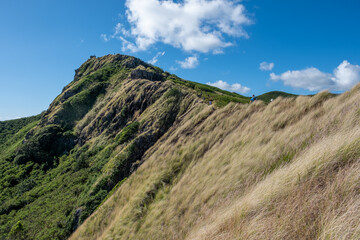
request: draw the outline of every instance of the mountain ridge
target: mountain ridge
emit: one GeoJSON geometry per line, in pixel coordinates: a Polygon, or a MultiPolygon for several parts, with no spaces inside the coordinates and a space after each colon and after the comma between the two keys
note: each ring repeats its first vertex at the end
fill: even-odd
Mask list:
{"type": "Polygon", "coordinates": [[[96,209],[117,184],[123,180],[141,165],[141,156],[184,114],[196,105],[207,105],[210,98],[218,106],[226,105],[229,101],[248,102],[245,97],[208,86],[184,80],[165,72],[134,57],[117,54],[90,58],[76,70],[74,80],[65,87],[36,122],[24,127],[19,137],[9,140],[0,160],[2,178],[0,184],[1,191],[0,226],[0,234],[3,239],[20,226],[27,239],[65,238],[91,213],[96,209]],[[39,231],[34,231],[35,227],[46,223],[48,227],[39,231]],[[47,206],[40,210],[39,206],[47,206]]]}
{"type": "MultiPolygon", "coordinates": [[[[280,97],[271,102],[259,101],[248,105],[250,98],[206,85],[184,80],[131,56],[117,54],[90,58],[75,71],[75,77],[54,100],[40,118],[29,122],[18,132],[6,138],[5,146],[0,144],[0,187],[0,239],[64,239],[73,234],[70,239],[104,239],[108,238],[131,239],[214,239],[224,236],[229,239],[237,237],[255,238],[259,235],[251,229],[252,216],[241,203],[250,196],[255,196],[257,204],[244,201],[256,214],[271,214],[255,210],[260,206],[270,209],[264,202],[261,193],[271,181],[284,182],[282,173],[287,168],[294,168],[301,181],[311,185],[311,179],[319,180],[315,170],[322,172],[326,169],[332,174],[325,174],[326,181],[331,182],[330,177],[351,165],[349,172],[356,171],[358,153],[357,146],[359,117],[358,112],[359,84],[350,91],[336,97],[325,91],[314,96],[280,97]],[[343,140],[341,144],[337,142],[328,152],[330,157],[324,158],[320,165],[315,164],[319,160],[307,152],[319,153],[322,144],[335,142],[334,135],[343,140]],[[305,174],[299,170],[303,160],[309,167],[305,174]],[[230,213],[237,205],[244,213],[230,213]],[[239,229],[235,223],[240,221],[245,230],[239,229]],[[336,156],[346,159],[345,166],[336,156]]],[[[266,228],[268,238],[279,239],[293,237],[287,230],[274,235],[266,228]]],[[[302,226],[321,228],[310,217],[306,224],[294,229],[296,233],[301,233],[302,226]]],[[[283,195],[292,198],[278,188],[274,188],[273,196],[283,195]]],[[[273,199],[271,190],[267,195],[273,204],[278,203],[273,199]]],[[[285,229],[290,223],[282,216],[285,229]]],[[[310,238],[319,232],[306,232],[310,238]]],[[[285,190],[295,186],[292,182],[285,190]]]]}

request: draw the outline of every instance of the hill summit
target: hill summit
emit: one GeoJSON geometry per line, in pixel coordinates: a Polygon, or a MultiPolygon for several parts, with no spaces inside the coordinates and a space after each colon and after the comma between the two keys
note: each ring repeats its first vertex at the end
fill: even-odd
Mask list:
{"type": "MultiPolygon", "coordinates": [[[[0,144],[0,167],[1,177],[0,239],[67,239],[132,239],[337,239],[341,238],[356,239],[360,236],[357,220],[360,216],[359,206],[360,132],[359,124],[360,84],[350,91],[336,97],[325,91],[314,96],[280,97],[269,103],[259,101],[249,104],[249,98],[205,85],[184,80],[136,58],[117,54],[90,58],[76,71],[74,79],[51,104],[49,109],[31,121],[23,121],[25,126],[14,134],[11,130],[0,144]]],[[[263,99],[274,98],[278,93],[265,94],[263,99]]]]}

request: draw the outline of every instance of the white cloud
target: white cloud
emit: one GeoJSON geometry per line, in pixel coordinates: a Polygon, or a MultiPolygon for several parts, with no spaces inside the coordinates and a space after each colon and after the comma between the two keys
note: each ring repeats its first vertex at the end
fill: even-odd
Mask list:
{"type": "Polygon", "coordinates": [[[249,92],[250,90],[250,88],[243,86],[242,85],[238,83],[230,84],[224,81],[220,80],[213,83],[210,82],[206,83],[208,85],[220,88],[221,89],[233,92],[237,92],[243,94],[245,94],[249,92]]]}
{"type": "Polygon", "coordinates": [[[117,24],[114,29],[114,34],[113,32],[112,38],[114,38],[120,34],[125,35],[123,36],[128,36],[129,34],[129,32],[125,29],[121,23],[117,23],[117,24]]]}
{"type": "Polygon", "coordinates": [[[261,64],[260,62],[260,67],[258,68],[262,71],[271,71],[274,67],[274,63],[262,62],[261,64]]]}
{"type": "Polygon", "coordinates": [[[360,82],[360,66],[358,65],[353,65],[348,62],[348,61],[344,60],[334,71],[334,76],[332,79],[339,90],[347,90],[354,86],[356,83],[360,82]]]}
{"type": "Polygon", "coordinates": [[[124,51],[129,50],[133,52],[137,51],[137,46],[129,41],[128,41],[122,37],[120,36],[117,38],[120,39],[122,42],[122,51],[126,52],[124,51]]]}
{"type": "Polygon", "coordinates": [[[165,52],[158,52],[152,59],[147,62],[153,65],[157,63],[158,62],[158,58],[161,56],[164,56],[165,54],[165,52]]]}
{"type": "Polygon", "coordinates": [[[178,65],[179,63],[181,67],[185,69],[190,69],[194,68],[199,65],[199,61],[197,57],[198,56],[187,57],[184,61],[177,61],[178,65]]]}
{"type": "Polygon", "coordinates": [[[116,36],[121,36],[119,39],[123,41],[123,48],[133,52],[147,49],[158,41],[186,51],[195,51],[204,53],[211,52],[217,54],[221,53],[223,48],[234,45],[224,39],[225,35],[233,37],[243,37],[248,38],[248,34],[244,30],[242,26],[252,24],[246,13],[244,5],[240,4],[238,0],[187,0],[183,1],[163,0],[126,0],[126,8],[127,6],[126,16],[131,28],[127,32],[121,24],[119,30],[115,30],[116,36]],[[130,44],[129,37],[134,38],[134,43],[130,44]]]}
{"type": "Polygon", "coordinates": [[[281,80],[285,85],[290,86],[297,88],[301,88],[306,89],[312,91],[317,91],[327,89],[331,90],[340,91],[348,90],[360,81],[360,65],[353,65],[345,60],[335,69],[333,74],[327,73],[322,72],[316,68],[313,67],[302,70],[288,71],[278,75],[274,73],[270,73],[270,78],[275,81],[281,80]]]}

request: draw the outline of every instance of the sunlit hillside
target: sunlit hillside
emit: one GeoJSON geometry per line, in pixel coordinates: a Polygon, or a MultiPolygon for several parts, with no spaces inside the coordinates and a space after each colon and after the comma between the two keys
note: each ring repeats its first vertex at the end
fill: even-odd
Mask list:
{"type": "Polygon", "coordinates": [[[184,80],[157,67],[130,56],[117,54],[98,57],[92,56],[76,70],[74,80],[68,84],[43,113],[29,118],[0,122],[0,239],[48,240],[53,239],[124,239],[360,239],[360,229],[358,221],[360,215],[359,186],[360,170],[360,85],[338,96],[325,92],[312,96],[296,96],[281,92],[272,92],[259,96],[260,100],[250,103],[247,97],[211,86],[184,80]]]}
{"type": "Polygon", "coordinates": [[[360,84],[350,91],[335,97],[324,91],[312,97],[279,98],[267,105],[260,101],[250,104],[229,103],[225,108],[215,108],[206,104],[196,104],[189,108],[175,123],[138,161],[143,163],[78,229],[69,239],[333,239],[360,239],[360,84]]]}

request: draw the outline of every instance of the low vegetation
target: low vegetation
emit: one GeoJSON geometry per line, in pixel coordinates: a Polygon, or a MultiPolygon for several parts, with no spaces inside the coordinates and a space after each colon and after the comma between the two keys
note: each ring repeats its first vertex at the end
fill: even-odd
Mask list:
{"type": "Polygon", "coordinates": [[[21,118],[13,120],[4,121],[0,121],[0,146],[3,144],[15,134],[27,125],[40,119],[41,115],[36,115],[36,116],[21,118]]]}

